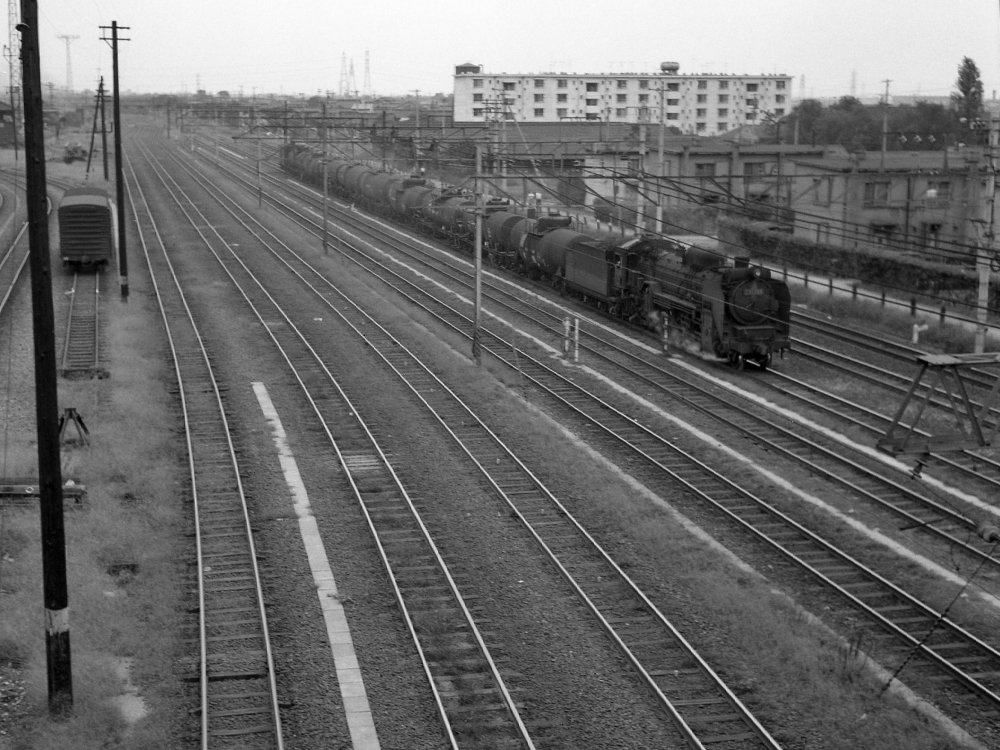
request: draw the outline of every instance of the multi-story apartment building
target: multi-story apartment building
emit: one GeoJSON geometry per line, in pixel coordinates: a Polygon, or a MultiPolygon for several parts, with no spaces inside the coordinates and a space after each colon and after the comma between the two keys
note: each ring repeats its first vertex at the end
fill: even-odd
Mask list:
{"type": "Polygon", "coordinates": [[[790,112],[791,77],[783,75],[761,75],[757,76],[713,74],[681,75],[676,63],[663,63],[659,74],[632,73],[583,75],[559,73],[523,74],[486,74],[480,65],[469,64],[457,66],[454,78],[454,120],[456,124],[488,122],[493,119],[533,122],[583,121],[663,123],[677,127],[683,134],[716,135],[744,125],[779,118],[790,112]]]}

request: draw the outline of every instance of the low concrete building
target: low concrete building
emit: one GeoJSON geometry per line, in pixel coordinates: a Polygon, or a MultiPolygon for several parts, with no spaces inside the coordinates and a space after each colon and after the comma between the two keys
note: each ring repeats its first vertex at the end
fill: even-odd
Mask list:
{"type": "Polygon", "coordinates": [[[794,234],[814,241],[841,247],[890,246],[901,250],[935,257],[969,255],[985,230],[987,167],[982,152],[974,148],[945,151],[862,153],[791,159],[794,173],[790,205],[795,215],[794,234]]]}

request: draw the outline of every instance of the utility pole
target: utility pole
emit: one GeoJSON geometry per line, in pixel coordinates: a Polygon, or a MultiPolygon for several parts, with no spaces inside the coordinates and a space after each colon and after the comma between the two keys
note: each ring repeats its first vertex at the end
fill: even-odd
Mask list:
{"type": "Polygon", "coordinates": [[[481,365],[481,339],[480,322],[481,300],[483,215],[485,208],[484,202],[483,185],[481,178],[482,170],[482,145],[476,144],[475,171],[475,238],[474,242],[475,262],[474,266],[475,270],[474,323],[472,349],[474,362],[477,366],[481,365]]]}
{"type": "Polygon", "coordinates": [[[92,132],[88,152],[87,165],[85,173],[88,177],[91,165],[97,126],[98,118],[100,111],[100,102],[102,94],[103,82],[103,76],[98,91],[95,97],[95,107],[93,121],[92,132]]]}
{"type": "MultiPolygon", "coordinates": [[[[996,186],[996,163],[1000,141],[1000,120],[995,114],[990,116],[989,129],[989,139],[986,187],[982,207],[984,227],[983,240],[977,244],[977,269],[979,278],[976,316],[978,324],[975,335],[974,346],[974,353],[983,353],[985,348],[987,329],[991,261],[995,254],[996,186]]],[[[978,174],[975,178],[978,184],[978,174]]]]}
{"type": "Polygon", "coordinates": [[[65,539],[60,452],[58,393],[47,208],[42,91],[39,56],[37,0],[21,0],[21,22],[16,28],[21,34],[21,59],[24,96],[26,169],[26,195],[28,215],[35,365],[36,411],[43,578],[49,710],[53,716],[67,716],[73,707],[65,539]]]}
{"type": "MultiPolygon", "coordinates": [[[[113,117],[116,166],[116,199],[118,207],[119,267],[121,297],[123,301],[127,301],[129,294],[126,244],[123,165],[122,160],[122,132],[120,114],[120,100],[118,46],[119,39],[118,34],[119,29],[128,30],[130,27],[119,27],[114,20],[110,28],[112,33],[111,42],[113,57],[113,92],[114,98],[113,117]]],[[[110,27],[100,26],[103,31],[110,27]]],[[[108,41],[107,37],[102,37],[103,41],[108,41]]]]}
{"type": "Polygon", "coordinates": [[[324,153],[324,157],[321,159],[323,170],[323,230],[322,247],[324,256],[328,255],[329,250],[328,233],[328,164],[330,160],[324,153]]]}
{"type": "Polygon", "coordinates": [[[66,48],[66,85],[67,93],[72,92],[73,88],[72,83],[72,72],[70,46],[72,42],[80,37],[77,35],[57,35],[57,38],[64,41],[66,48]]]}
{"type": "Polygon", "coordinates": [[[884,171],[885,165],[885,159],[887,144],[888,122],[889,90],[890,79],[885,79],[885,94],[883,104],[883,119],[882,126],[881,149],[880,171],[884,171]]]}
{"type": "Polygon", "coordinates": [[[106,116],[106,90],[103,83],[103,75],[100,80],[100,101],[101,123],[102,145],[103,167],[103,174],[105,182],[109,180],[106,116]]]}
{"type": "MultiPolygon", "coordinates": [[[[660,89],[660,116],[658,145],[659,175],[657,187],[656,220],[656,233],[662,235],[663,229],[663,204],[665,199],[664,174],[665,105],[664,97],[665,95],[665,81],[661,78],[660,89]]],[[[661,74],[666,71],[661,64],[661,74]]]]}

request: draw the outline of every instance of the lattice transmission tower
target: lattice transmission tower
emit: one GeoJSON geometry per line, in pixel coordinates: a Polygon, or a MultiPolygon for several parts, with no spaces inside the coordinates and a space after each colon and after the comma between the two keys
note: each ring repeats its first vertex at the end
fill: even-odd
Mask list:
{"type": "Polygon", "coordinates": [[[342,54],[341,70],[338,91],[340,97],[348,97],[348,74],[346,52],[342,54]]]}
{"type": "Polygon", "coordinates": [[[365,101],[369,101],[373,99],[373,95],[370,72],[370,63],[369,52],[366,48],[365,55],[365,65],[363,85],[362,96],[365,101]]]}
{"type": "Polygon", "coordinates": [[[72,73],[71,56],[70,49],[71,43],[80,37],[77,35],[57,35],[57,38],[63,40],[66,46],[66,89],[68,93],[73,91],[72,73]]]}
{"type": "Polygon", "coordinates": [[[8,27],[9,31],[8,44],[4,50],[9,66],[9,84],[11,97],[14,109],[15,123],[19,122],[18,118],[21,82],[21,72],[19,51],[20,47],[20,40],[17,28],[19,21],[19,0],[8,0],[8,27]]]}

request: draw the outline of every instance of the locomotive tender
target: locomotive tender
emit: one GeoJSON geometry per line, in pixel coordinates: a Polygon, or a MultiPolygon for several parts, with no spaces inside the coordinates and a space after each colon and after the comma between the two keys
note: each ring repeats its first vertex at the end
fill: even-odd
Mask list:
{"type": "MultiPolygon", "coordinates": [[[[695,334],[702,350],[743,368],[747,361],[765,369],[774,355],[789,348],[790,293],[786,284],[760,265],[751,265],[747,256],[730,262],[725,256],[653,235],[626,237],[601,232],[582,232],[570,226],[570,217],[553,215],[535,217],[514,211],[505,200],[488,202],[483,224],[483,254],[493,264],[546,280],[561,291],[623,320],[665,332],[673,328],[695,334]]],[[[474,234],[475,206],[474,197],[463,191],[431,187],[424,179],[379,171],[360,163],[330,158],[327,164],[328,187],[349,199],[404,219],[471,252],[474,234]]],[[[281,156],[283,170],[304,181],[322,186],[323,154],[295,143],[284,145],[281,156]]]]}
{"type": "Polygon", "coordinates": [[[57,210],[61,259],[64,268],[71,265],[100,267],[108,264],[117,249],[117,235],[115,229],[117,221],[116,207],[104,189],[92,187],[78,187],[65,190],[57,210]]]}

